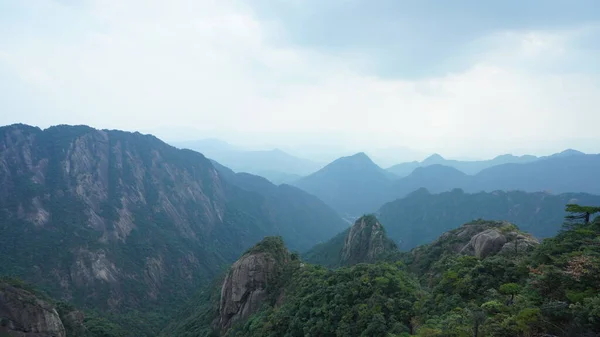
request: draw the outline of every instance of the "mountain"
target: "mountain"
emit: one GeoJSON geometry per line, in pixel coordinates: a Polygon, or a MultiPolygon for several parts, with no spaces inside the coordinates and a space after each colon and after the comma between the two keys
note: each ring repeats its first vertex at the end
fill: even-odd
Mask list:
{"type": "Polygon", "coordinates": [[[553,193],[576,192],[583,192],[595,194],[600,194],[600,184],[595,183],[597,175],[600,170],[600,154],[590,155],[582,154],[568,155],[562,154],[548,157],[526,164],[504,164],[488,168],[475,175],[470,190],[484,190],[488,191],[497,189],[508,190],[517,189],[527,191],[549,191],[553,193]]]}
{"type": "Polygon", "coordinates": [[[263,176],[275,183],[281,183],[290,182],[310,173],[314,172],[320,168],[322,164],[302,158],[297,157],[278,149],[262,151],[254,151],[237,148],[225,142],[213,139],[174,143],[176,147],[191,149],[202,153],[206,156],[232,169],[237,172],[245,172],[263,176]]]}
{"type": "Polygon", "coordinates": [[[508,192],[498,191],[488,193],[482,192],[470,194],[458,189],[438,194],[432,194],[425,189],[420,189],[403,198],[383,205],[378,212],[379,219],[385,224],[389,237],[399,244],[400,248],[406,250],[430,242],[443,233],[464,223],[481,218],[504,220],[514,223],[524,230],[540,238],[553,236],[560,230],[565,214],[565,205],[569,203],[578,203],[584,205],[595,205],[600,204],[600,196],[581,193],[569,193],[554,195],[543,192],[530,193],[519,191],[512,191],[508,192]]]}
{"type": "Polygon", "coordinates": [[[341,214],[355,216],[373,211],[389,198],[381,191],[387,191],[390,184],[394,177],[378,166],[364,153],[358,153],[351,156],[339,158],[320,170],[295,182],[294,185],[318,197],[341,214]]]}
{"type": "Polygon", "coordinates": [[[365,215],[356,220],[353,226],[326,242],[317,245],[303,255],[303,258],[308,262],[325,266],[331,268],[354,265],[360,263],[373,263],[379,261],[383,261],[395,255],[398,251],[396,244],[389,239],[384,228],[374,215],[365,215]]]}
{"type": "Polygon", "coordinates": [[[501,155],[489,160],[473,161],[469,161],[449,160],[444,158],[438,154],[433,154],[421,162],[415,161],[398,164],[388,168],[387,170],[396,175],[402,177],[407,176],[417,168],[433,165],[441,165],[451,167],[469,175],[474,175],[487,168],[502,164],[513,163],[528,163],[538,160],[538,157],[529,155],[520,156],[516,156],[509,154],[501,155]]]}
{"type": "Polygon", "coordinates": [[[189,296],[201,285],[213,279],[246,248],[268,235],[282,235],[293,249],[303,250],[338,233],[346,227],[336,213],[316,198],[291,186],[276,186],[263,179],[241,175],[239,179],[249,186],[230,180],[199,152],[177,149],[152,136],[111,130],[98,130],[85,126],[56,126],[44,130],[26,125],[12,125],[0,128],[0,254],[0,275],[15,275],[35,284],[56,298],[72,300],[75,304],[105,311],[122,311],[129,308],[144,310],[171,310],[189,296]]]}

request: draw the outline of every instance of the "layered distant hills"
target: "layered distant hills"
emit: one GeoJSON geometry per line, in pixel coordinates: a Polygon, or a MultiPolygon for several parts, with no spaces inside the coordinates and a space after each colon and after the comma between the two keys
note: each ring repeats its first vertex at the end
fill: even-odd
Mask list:
{"type": "Polygon", "coordinates": [[[290,182],[298,179],[302,176],[309,174],[317,170],[323,166],[321,163],[298,157],[285,152],[279,149],[257,151],[241,149],[222,141],[214,139],[206,139],[202,140],[174,143],[175,147],[190,149],[202,153],[209,158],[214,160],[228,167],[237,172],[246,172],[262,176],[277,184],[290,182]]]}
{"type": "MultiPolygon", "coordinates": [[[[600,155],[583,153],[569,150],[552,156],[533,159],[529,157],[519,157],[522,163],[509,163],[492,166],[470,175],[454,167],[438,164],[417,167],[407,176],[400,178],[376,165],[363,153],[338,159],[315,173],[296,181],[295,185],[318,197],[342,214],[358,216],[366,212],[374,212],[384,203],[404,196],[423,187],[434,194],[460,188],[467,192],[476,192],[501,190],[505,191],[516,190],[531,192],[545,191],[551,193],[583,192],[593,194],[600,194],[600,186],[597,176],[600,171],[600,155]]],[[[478,162],[457,162],[453,161],[455,165],[469,163],[478,162]]]]}

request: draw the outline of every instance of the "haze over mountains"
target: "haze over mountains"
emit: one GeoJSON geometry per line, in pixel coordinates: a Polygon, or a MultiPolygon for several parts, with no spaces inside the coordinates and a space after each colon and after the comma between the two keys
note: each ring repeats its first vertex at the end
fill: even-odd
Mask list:
{"type": "MultiPolygon", "coordinates": [[[[382,200],[392,200],[403,197],[420,188],[425,188],[433,193],[445,192],[455,188],[460,188],[468,192],[503,190],[520,190],[528,192],[546,191],[552,193],[581,192],[596,194],[600,193],[600,185],[597,181],[597,172],[600,172],[600,154],[585,154],[575,151],[569,150],[558,154],[533,160],[527,157],[524,163],[506,163],[488,167],[473,175],[467,174],[454,167],[438,164],[416,167],[407,177],[398,177],[376,165],[363,153],[352,156],[341,158],[315,173],[293,183],[320,198],[342,214],[357,216],[363,213],[376,211],[382,200]]],[[[454,165],[467,163],[453,161],[454,165]]]]}

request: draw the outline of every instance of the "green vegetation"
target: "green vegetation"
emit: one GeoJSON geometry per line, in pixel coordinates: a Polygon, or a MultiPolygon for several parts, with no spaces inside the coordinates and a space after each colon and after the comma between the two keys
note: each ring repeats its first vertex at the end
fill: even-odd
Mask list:
{"type": "Polygon", "coordinates": [[[285,289],[285,303],[277,307],[269,306],[242,325],[231,330],[227,336],[264,336],[384,336],[388,333],[400,333],[409,331],[410,319],[412,315],[412,307],[418,287],[416,280],[409,276],[396,265],[380,263],[378,264],[362,264],[347,268],[341,268],[333,271],[317,266],[307,265],[296,272],[285,289]]]}
{"type": "Polygon", "coordinates": [[[387,233],[391,239],[398,243],[400,250],[408,250],[431,242],[444,233],[479,218],[488,219],[504,220],[518,225],[520,229],[540,238],[552,237],[560,231],[564,218],[568,214],[565,210],[565,205],[574,200],[581,204],[600,205],[600,196],[581,193],[570,193],[555,195],[540,192],[536,193],[530,193],[519,191],[497,191],[489,193],[483,192],[470,194],[458,189],[438,194],[431,194],[427,190],[421,189],[403,198],[388,203],[382,206],[379,211],[379,219],[386,227],[387,233]]]}
{"type": "Polygon", "coordinates": [[[305,264],[296,267],[280,284],[284,298],[277,302],[266,302],[260,311],[227,332],[227,336],[375,336],[468,337],[523,337],[548,335],[557,336],[597,336],[600,324],[600,217],[566,228],[553,238],[547,239],[533,249],[493,255],[481,259],[459,253],[455,247],[461,247],[475,235],[490,228],[512,235],[523,235],[515,226],[503,222],[475,221],[443,236],[435,242],[404,254],[404,262],[363,264],[331,270],[320,266],[305,264]]]}

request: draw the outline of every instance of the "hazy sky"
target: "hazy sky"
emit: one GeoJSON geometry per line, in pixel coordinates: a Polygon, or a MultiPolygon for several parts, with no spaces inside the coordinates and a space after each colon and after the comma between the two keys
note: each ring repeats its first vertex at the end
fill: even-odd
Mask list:
{"type": "Polygon", "coordinates": [[[569,147],[600,153],[600,0],[481,1],[321,0],[118,0],[0,0],[0,125],[21,122],[45,127],[56,124],[87,124],[101,128],[150,131],[167,138],[199,138],[214,137],[249,146],[268,144],[282,147],[323,145],[361,150],[388,147],[406,147],[422,152],[438,152],[447,156],[488,157],[505,152],[544,154],[569,147]]]}

